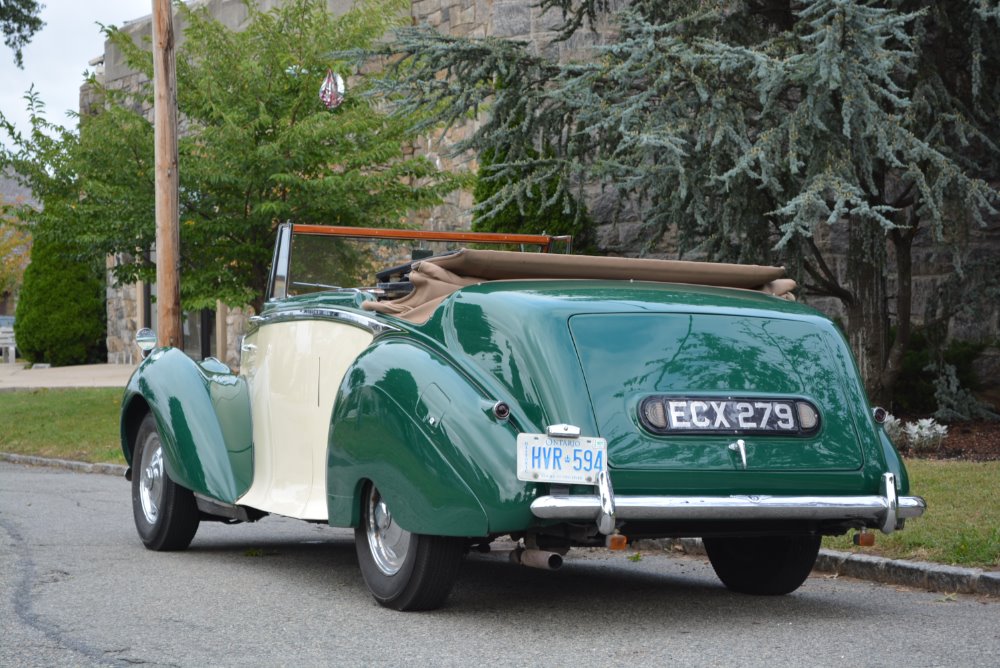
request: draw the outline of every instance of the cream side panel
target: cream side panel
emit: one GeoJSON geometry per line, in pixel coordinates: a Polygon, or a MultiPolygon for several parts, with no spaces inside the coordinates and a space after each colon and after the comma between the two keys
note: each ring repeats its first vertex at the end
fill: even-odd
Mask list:
{"type": "Polygon", "coordinates": [[[244,347],[253,346],[243,357],[253,356],[255,361],[245,367],[251,393],[254,443],[254,477],[251,488],[237,503],[280,515],[313,520],[327,520],[325,476],[327,442],[330,420],[337,391],[348,367],[372,341],[372,334],[353,326],[334,322],[313,320],[266,324],[245,341],[244,347]]]}

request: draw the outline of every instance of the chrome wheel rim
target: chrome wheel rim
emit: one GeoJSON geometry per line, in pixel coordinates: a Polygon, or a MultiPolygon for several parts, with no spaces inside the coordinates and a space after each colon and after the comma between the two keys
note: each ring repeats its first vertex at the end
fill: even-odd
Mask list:
{"type": "Polygon", "coordinates": [[[139,490],[140,504],[146,521],[150,524],[155,524],[158,516],[158,509],[162,499],[163,491],[163,466],[162,449],[156,436],[152,434],[145,444],[139,470],[139,490]]]}
{"type": "Polygon", "coordinates": [[[395,523],[388,507],[377,490],[372,487],[367,500],[367,524],[366,529],[368,544],[373,560],[380,571],[387,576],[395,575],[401,568],[406,558],[410,542],[410,532],[404,530],[395,523]]]}

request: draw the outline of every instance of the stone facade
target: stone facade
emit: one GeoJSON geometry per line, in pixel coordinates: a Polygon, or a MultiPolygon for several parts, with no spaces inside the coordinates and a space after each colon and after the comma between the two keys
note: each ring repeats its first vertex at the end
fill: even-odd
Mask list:
{"type": "MultiPolygon", "coordinates": [[[[584,31],[565,42],[553,42],[561,18],[554,13],[543,16],[534,4],[520,0],[413,0],[410,13],[414,24],[425,23],[447,34],[470,37],[496,36],[524,41],[537,51],[564,61],[588,57],[589,48],[614,36],[610,25],[601,25],[595,33],[584,31]]],[[[629,256],[646,251],[640,211],[633,209],[615,219],[614,193],[593,192],[588,206],[597,226],[598,245],[608,254],[629,256]]],[[[916,323],[921,324],[927,306],[942,281],[954,273],[948,254],[929,238],[919,238],[914,247],[914,314],[916,323]]],[[[109,331],[108,339],[109,361],[130,362],[137,358],[131,339],[136,326],[137,300],[125,294],[135,286],[120,287],[108,287],[109,331]]],[[[472,154],[451,156],[448,148],[475,130],[475,120],[442,135],[438,132],[425,137],[413,148],[446,170],[477,170],[477,162],[472,154]]],[[[444,203],[427,212],[413,214],[426,227],[440,230],[469,229],[473,199],[470,191],[450,194],[444,203]]],[[[1000,307],[988,304],[971,320],[953,320],[949,330],[954,337],[990,343],[1000,338],[1000,307]]],[[[127,68],[120,53],[106,44],[103,62],[103,80],[109,87],[136,89],[141,83],[140,76],[127,68]]],[[[225,346],[220,357],[232,366],[238,364],[239,340],[245,330],[246,315],[233,309],[225,314],[225,346]]],[[[246,22],[247,12],[241,0],[203,0],[212,14],[228,25],[237,29],[246,22]]],[[[973,235],[972,242],[976,253],[996,257],[1000,244],[1000,220],[994,220],[990,227],[973,235]]],[[[842,277],[846,269],[846,241],[838,234],[824,234],[823,243],[829,246],[831,264],[842,277]]],[[[843,308],[837,300],[805,297],[807,302],[834,317],[843,317],[843,308]]],[[[126,24],[122,29],[139,41],[150,34],[150,16],[126,24]]],[[[660,257],[677,257],[677,246],[668,235],[650,254],[660,257]]],[[[85,87],[81,92],[81,111],[85,113],[98,102],[85,87]]],[[[329,0],[330,11],[341,14],[351,4],[350,0],[329,0]]],[[[281,0],[257,0],[263,10],[270,9],[281,0]]],[[[183,25],[175,25],[179,41],[183,41],[183,25]]],[[[612,0],[612,4],[623,5],[627,0],[612,0]]]]}
{"type": "MultiPolygon", "coordinates": [[[[914,241],[912,249],[913,274],[912,289],[912,312],[914,325],[919,327],[936,316],[934,310],[939,299],[939,290],[943,283],[955,277],[955,267],[950,249],[934,240],[925,229],[914,241]]],[[[948,325],[948,338],[995,346],[1000,340],[1000,307],[990,299],[969,294],[967,298],[971,307],[970,312],[950,319],[948,325]]],[[[998,257],[1000,249],[1000,217],[993,217],[985,228],[974,230],[969,236],[966,257],[973,263],[989,262],[998,257]]],[[[833,271],[843,280],[847,270],[847,245],[846,230],[841,227],[834,230],[820,230],[817,241],[821,248],[827,249],[827,258],[833,271]]],[[[843,304],[834,297],[803,296],[803,301],[836,319],[847,320],[843,304]]],[[[895,312],[893,301],[897,288],[894,280],[890,280],[888,290],[891,312],[895,312]]],[[[891,269],[895,259],[891,253],[888,260],[891,269]]]]}
{"type": "Polygon", "coordinates": [[[106,289],[107,301],[107,338],[108,362],[115,364],[137,364],[142,358],[139,350],[134,341],[135,333],[142,328],[143,290],[142,285],[119,286],[114,284],[111,271],[118,259],[112,255],[107,258],[108,280],[106,289]]]}

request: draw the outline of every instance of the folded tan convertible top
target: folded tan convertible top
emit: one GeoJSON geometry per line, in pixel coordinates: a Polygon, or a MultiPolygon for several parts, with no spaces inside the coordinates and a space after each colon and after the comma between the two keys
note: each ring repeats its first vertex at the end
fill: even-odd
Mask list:
{"type": "Polygon", "coordinates": [[[436,307],[445,297],[463,286],[492,280],[539,279],[573,279],[628,280],[690,284],[758,290],[791,300],[795,282],[784,278],[784,268],[766,266],[635,258],[624,258],[463,249],[452,254],[423,260],[412,265],[410,280],[414,285],[413,292],[400,299],[383,302],[364,302],[364,309],[393,314],[416,323],[425,322],[436,307]]]}
{"type": "Polygon", "coordinates": [[[505,251],[463,249],[452,254],[426,260],[461,276],[473,276],[488,280],[555,278],[634,280],[681,283],[754,289],[784,276],[784,268],[763,266],[652,259],[528,253],[505,251]]]}

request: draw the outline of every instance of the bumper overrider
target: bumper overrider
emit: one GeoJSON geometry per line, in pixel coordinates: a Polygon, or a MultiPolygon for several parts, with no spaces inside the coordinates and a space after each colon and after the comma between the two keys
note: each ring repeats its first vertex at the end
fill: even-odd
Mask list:
{"type": "Polygon", "coordinates": [[[537,518],[570,521],[596,521],[599,532],[606,535],[614,532],[617,520],[714,521],[792,520],[801,521],[860,521],[867,527],[877,528],[887,534],[901,528],[905,519],[922,516],[927,506],[924,499],[917,496],[897,496],[895,475],[887,472],[882,477],[880,495],[840,496],[782,496],[750,495],[710,496],[615,496],[610,479],[606,472],[598,474],[597,495],[549,495],[536,498],[531,505],[531,511],[537,518]]]}

